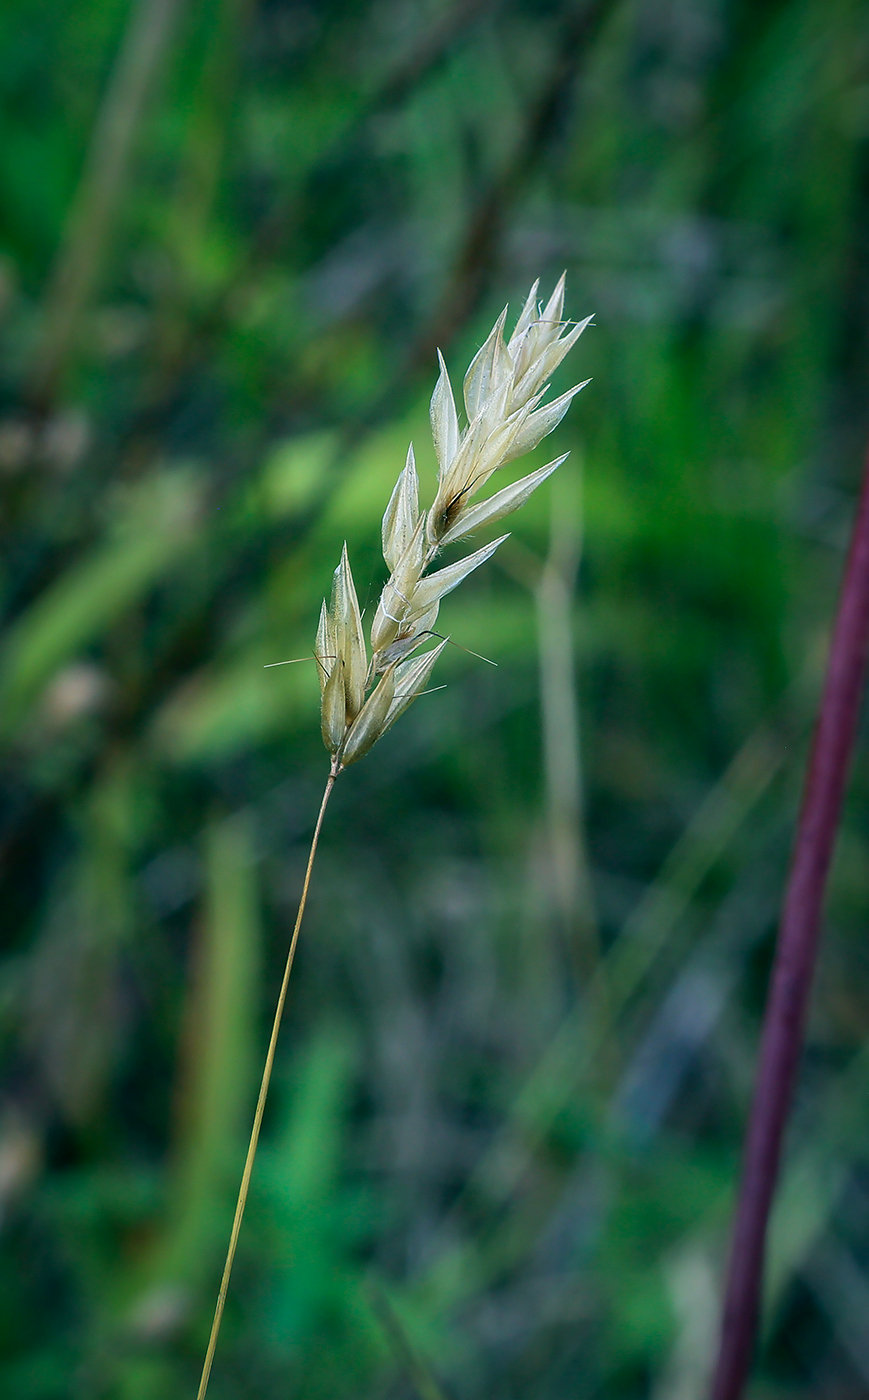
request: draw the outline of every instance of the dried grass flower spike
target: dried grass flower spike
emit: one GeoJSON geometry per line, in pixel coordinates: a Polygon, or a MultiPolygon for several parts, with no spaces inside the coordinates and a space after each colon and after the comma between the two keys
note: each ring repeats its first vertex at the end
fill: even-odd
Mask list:
{"type": "Polygon", "coordinates": [[[322,605],[314,649],[321,685],[321,731],[332,762],[312,841],[300,902],[280,990],[223,1274],[197,1399],[204,1400],[250,1181],[286,995],[324,813],[338,773],[363,757],[424,690],[447,639],[416,655],[420,648],[432,640],[441,600],[490,557],[507,536],[500,537],[453,562],[432,570],[440,550],[515,512],[565,459],[564,455],[472,504],[497,471],[534,448],[557,426],[586,380],[545,404],[551,376],[592,319],[574,323],[563,321],[564,276],[544,307],[537,302],[538,282],[533,285],[511,336],[505,341],[506,307],[468,369],[462,389],[467,422],[462,430],[448,371],[439,351],[440,372],[431,401],[431,424],[439,477],[432,505],[423,513],[419,505],[419,485],[412,444],[387,506],[382,523],[382,551],[388,574],[371,625],[369,654],[345,542],[333,579],[330,603],[322,605]]]}
{"type": "Polygon", "coordinates": [[[441,599],[495,552],[506,534],[452,564],[429,573],[440,550],[516,511],[564,460],[564,455],[473,505],[471,500],[505,464],[534,449],[558,424],[586,380],[544,405],[551,375],[592,319],[573,324],[562,320],[564,276],[544,308],[537,305],[538,282],[533,286],[511,337],[504,340],[505,308],[465,376],[463,393],[468,425],[462,431],[446,364],[439,352],[440,373],[431,402],[431,425],[439,472],[436,494],[428,512],[420,513],[418,480],[412,444],[382,519],[382,547],[389,574],[372,621],[368,658],[346,548],[335,573],[330,608],[324,602],[315,646],[322,687],[322,733],[336,772],[361,758],[422,691],[445,642],[412,661],[410,655],[431,638],[441,599]]]}

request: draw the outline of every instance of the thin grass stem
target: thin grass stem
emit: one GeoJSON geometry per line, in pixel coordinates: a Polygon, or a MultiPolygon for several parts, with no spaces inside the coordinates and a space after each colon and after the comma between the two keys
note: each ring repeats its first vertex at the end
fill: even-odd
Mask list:
{"type": "Polygon", "coordinates": [[[223,1315],[235,1255],[248,1194],[272,1072],[277,1042],[301,925],[305,909],[313,866],[325,813],[338,771],[337,763],[333,762],[322,800],[312,839],[298,911],[290,943],[275,1013],[245,1162],[238,1194],[223,1273],[196,1400],[204,1400],[207,1389],[223,1315]]]}

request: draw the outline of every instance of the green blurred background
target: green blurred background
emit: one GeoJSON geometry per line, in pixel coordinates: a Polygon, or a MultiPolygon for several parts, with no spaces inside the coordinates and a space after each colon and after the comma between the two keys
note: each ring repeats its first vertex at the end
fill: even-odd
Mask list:
{"type": "MultiPolygon", "coordinates": [[[[213,1400],[563,1400],[563,1396],[691,1400],[704,1394],[715,1341],[720,1280],[778,904],[869,417],[869,7],[848,0],[6,0],[0,12],[0,696],[3,955],[0,964],[0,1393],[15,1400],[180,1400],[195,1393],[269,1023],[328,761],[319,738],[315,666],[263,667],[311,652],[320,602],[346,536],[363,602],[382,586],[378,522],[412,436],[429,500],[435,474],[426,413],[440,345],[457,381],[503,305],[568,272],[567,314],[596,316],[554,386],[594,377],[533,465],[569,448],[569,462],[516,519],[512,539],[440,614],[460,649],[448,649],[429,695],[338,785],[329,811],[212,1386],[213,1400]]],[[[776,1216],[757,1396],[869,1396],[869,775],[862,749],[839,847],[807,1053],[776,1216]]]]}

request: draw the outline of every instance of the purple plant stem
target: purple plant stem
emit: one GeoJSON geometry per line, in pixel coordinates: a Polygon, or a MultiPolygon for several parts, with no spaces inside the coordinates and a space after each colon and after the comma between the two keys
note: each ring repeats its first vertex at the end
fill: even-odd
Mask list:
{"type": "Polygon", "coordinates": [[[767,1224],[778,1172],[783,1136],[800,1058],[826,882],[834,848],[849,763],[857,729],[869,640],[869,461],[868,457],[832,639],[824,690],[816,726],[783,909],[763,1028],[756,1085],[747,1136],[742,1179],[733,1233],[719,1353],[713,1383],[713,1400],[740,1400],[751,1364],[759,1316],[767,1224]]]}

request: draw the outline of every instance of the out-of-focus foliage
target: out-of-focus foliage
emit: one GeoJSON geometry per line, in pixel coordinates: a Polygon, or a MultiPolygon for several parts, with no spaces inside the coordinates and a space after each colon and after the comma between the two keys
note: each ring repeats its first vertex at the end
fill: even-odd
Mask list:
{"type": "MultiPolygon", "coordinates": [[[[568,269],[568,313],[597,315],[574,355],[573,377],[595,376],[552,440],[571,459],[517,520],[513,538],[442,612],[443,627],[497,670],[452,647],[440,663],[449,688],[421,701],[337,787],[328,817],[211,1392],[219,1397],[498,1400],[702,1395],[714,1346],[720,1274],[769,956],[814,701],[869,416],[869,12],[853,0],[424,0],[331,0],[8,0],[0,15],[0,598],[3,1101],[0,1107],[0,1392],[24,1400],[172,1400],[193,1394],[210,1318],[261,1056],[325,772],[314,664],[263,668],[307,653],[343,538],[370,606],[383,583],[378,522],[412,436],[430,487],[435,471],[426,418],[439,345],[458,373],[504,304],[568,269]]],[[[861,758],[839,851],[810,1042],[775,1227],[758,1395],[864,1395],[869,1385],[869,1062],[867,780],[861,758]]]]}

